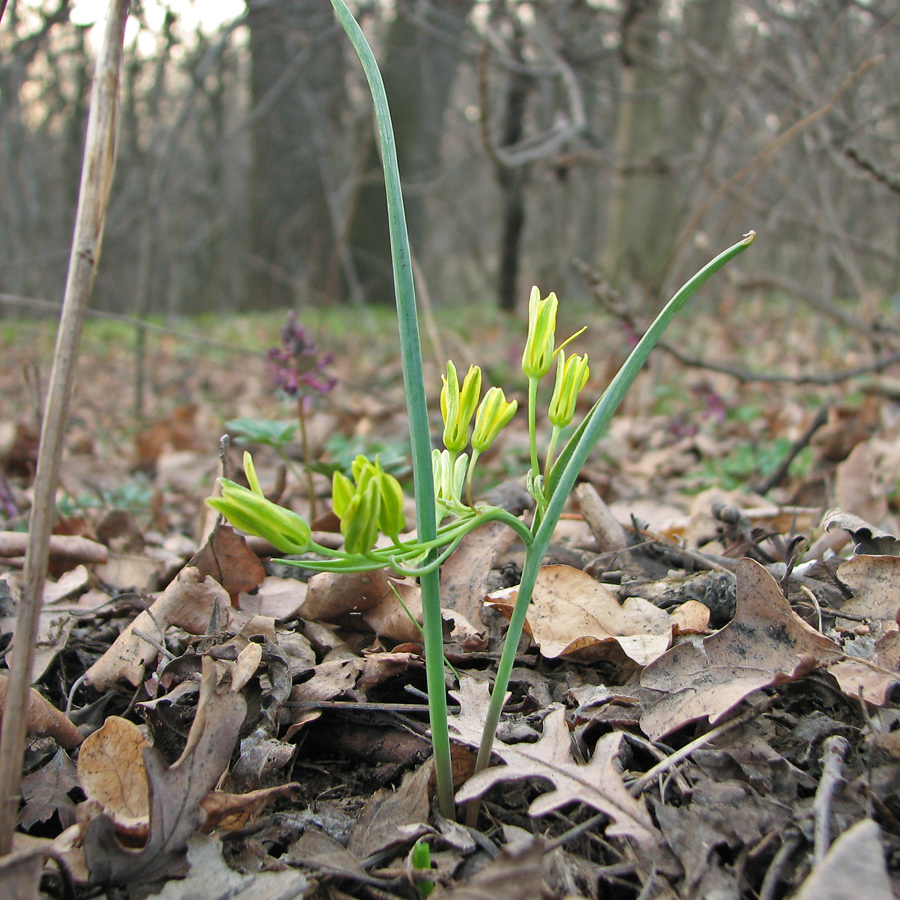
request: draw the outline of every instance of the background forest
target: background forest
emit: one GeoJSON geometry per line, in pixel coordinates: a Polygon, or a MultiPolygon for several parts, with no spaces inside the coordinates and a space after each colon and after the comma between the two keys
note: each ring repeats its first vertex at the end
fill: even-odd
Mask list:
{"type": "MultiPolygon", "coordinates": [[[[352,4],[379,56],[392,106],[420,289],[438,306],[486,296],[498,308],[515,309],[534,282],[568,297],[588,294],[588,268],[636,311],[650,312],[697,266],[752,227],[761,234],[753,255],[753,280],[730,270],[731,290],[762,290],[830,312],[846,322],[883,314],[900,285],[900,14],[896,0],[428,0],[377,0],[352,4]]],[[[119,156],[94,307],[140,317],[333,304],[383,304],[392,300],[383,185],[363,76],[325,0],[250,0],[239,16],[215,26],[195,24],[204,5],[180,0],[150,0],[134,5],[127,35],[119,156]]],[[[0,313],[22,315],[23,298],[59,301],[65,280],[96,38],[104,6],[61,0],[8,0],[0,33],[0,313]]]]}

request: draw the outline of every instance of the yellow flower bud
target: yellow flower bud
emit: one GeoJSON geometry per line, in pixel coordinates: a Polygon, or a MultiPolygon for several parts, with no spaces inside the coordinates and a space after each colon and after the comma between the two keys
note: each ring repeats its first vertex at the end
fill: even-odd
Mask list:
{"type": "Polygon", "coordinates": [[[457,371],[452,361],[447,361],[447,375],[442,377],[443,385],[440,398],[441,410],[444,423],[443,440],[446,448],[453,453],[462,452],[468,443],[470,423],[476,409],[480,395],[482,375],[480,367],[471,365],[460,389],[457,371]]]}
{"type": "Polygon", "coordinates": [[[472,446],[475,451],[482,452],[490,447],[502,429],[506,426],[515,414],[518,405],[516,400],[508,402],[502,389],[498,387],[492,387],[485,395],[477,411],[472,439],[472,446]]]}
{"type": "Polygon", "coordinates": [[[332,507],[335,514],[341,519],[356,489],[352,481],[344,474],[337,470],[333,473],[332,480],[332,507]]]}
{"type": "Polygon", "coordinates": [[[356,492],[351,498],[341,518],[340,526],[344,539],[344,549],[349,554],[366,554],[373,548],[378,538],[378,524],[380,509],[380,493],[376,481],[370,481],[365,490],[356,492]]]}
{"type": "Polygon", "coordinates": [[[587,353],[583,356],[575,355],[566,360],[564,352],[560,352],[558,357],[557,374],[553,393],[550,403],[548,416],[552,425],[556,427],[564,427],[570,423],[574,415],[578,395],[585,385],[590,375],[587,353]]]}
{"type": "Polygon", "coordinates": [[[555,333],[558,304],[557,296],[553,292],[542,300],[538,288],[533,286],[529,300],[528,325],[528,334],[522,360],[522,371],[530,378],[541,378],[550,370],[554,353],[555,333]]]}
{"type": "Polygon", "coordinates": [[[405,526],[405,518],[403,510],[404,500],[403,490],[399,482],[393,475],[380,471],[376,482],[380,493],[380,512],[378,522],[379,530],[388,537],[396,538],[405,526]]]}
{"type": "Polygon", "coordinates": [[[282,552],[298,554],[306,551],[311,539],[311,530],[309,525],[302,517],[274,503],[255,491],[251,490],[222,477],[219,482],[222,487],[222,496],[207,499],[207,504],[224,515],[232,525],[244,532],[264,538],[282,552]]]}

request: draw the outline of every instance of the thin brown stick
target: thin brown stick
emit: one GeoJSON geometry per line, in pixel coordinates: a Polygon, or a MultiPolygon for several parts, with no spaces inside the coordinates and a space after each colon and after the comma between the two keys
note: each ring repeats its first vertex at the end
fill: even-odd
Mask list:
{"type": "Polygon", "coordinates": [[[14,634],[14,653],[0,743],[0,856],[10,853],[17,818],[26,730],[27,703],[44,583],[47,575],[49,541],[55,514],[55,496],[81,331],[100,253],[106,212],[114,168],[118,92],[125,24],[131,0],[110,0],[102,47],[96,65],[78,204],[66,286],[40,442],[22,595],[19,605],[14,634]]]}
{"type": "Polygon", "coordinates": [[[823,746],[822,775],[816,792],[813,806],[814,822],[814,859],[817,864],[824,858],[830,845],[830,822],[833,798],[838,787],[843,781],[843,769],[844,757],[849,748],[848,740],[838,735],[833,735],[826,739],[823,746]]]}

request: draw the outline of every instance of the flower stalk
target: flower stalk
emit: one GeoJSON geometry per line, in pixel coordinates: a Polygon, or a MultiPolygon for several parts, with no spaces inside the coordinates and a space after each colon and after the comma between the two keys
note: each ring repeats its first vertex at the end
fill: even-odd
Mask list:
{"type": "Polygon", "coordinates": [[[352,467],[353,478],[334,476],[333,503],[345,539],[342,551],[317,545],[308,526],[300,517],[271,503],[263,496],[251,460],[245,459],[249,490],[221,478],[222,496],[208,501],[240,528],[261,534],[286,551],[315,555],[291,563],[321,571],[364,571],[385,566],[419,578],[422,596],[426,671],[438,798],[442,816],[454,818],[454,811],[438,569],[467,533],[490,521],[501,521],[513,528],[527,549],[522,578],[497,670],[476,763],[476,771],[488,763],[537,575],[566,501],[589,454],[652,349],[675,314],[714,272],[753,242],[752,232],[705,266],[671,300],[644,335],[604,393],[587,414],[557,457],[556,448],[562,431],[574,418],[578,397],[591,375],[586,354],[566,357],[562,350],[580,331],[556,347],[557,296],[552,293],[542,299],[536,286],[529,296],[527,338],[521,366],[528,383],[529,470],[526,483],[538,506],[530,525],[501,508],[474,506],[471,495],[472,478],[479,455],[490,447],[517,412],[517,401],[508,401],[501,388],[491,387],[480,402],[482,371],[471,365],[461,383],[454,363],[448,362],[441,393],[445,449],[432,452],[409,250],[393,133],[383,85],[372,52],[343,0],[331,2],[362,63],[373,96],[385,171],[401,352],[411,436],[416,507],[416,539],[402,540],[402,489],[374,463],[359,457],[352,467]],[[542,471],[537,440],[538,393],[541,381],[550,371],[557,356],[556,382],[547,412],[552,429],[542,471]],[[467,452],[473,415],[475,420],[470,456],[467,452]],[[380,534],[390,539],[380,547],[380,534]]]}

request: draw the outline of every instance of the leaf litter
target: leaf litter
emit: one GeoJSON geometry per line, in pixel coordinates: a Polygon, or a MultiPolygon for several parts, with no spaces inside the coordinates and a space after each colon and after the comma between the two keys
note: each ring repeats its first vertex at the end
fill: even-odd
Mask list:
{"type": "MultiPolygon", "coordinates": [[[[735,448],[784,428],[792,438],[808,424],[801,404],[718,425],[700,415],[690,429],[641,405],[641,385],[588,468],[541,572],[491,767],[471,778],[490,676],[521,566],[521,549],[507,529],[492,527],[469,537],[442,569],[446,656],[462,680],[449,686],[458,803],[482,800],[477,832],[443,819],[433,809],[421,636],[396,598],[417,616],[417,585],[386,573],[305,579],[268,561],[265,547],[196,518],[214,468],[215,421],[265,409],[265,379],[243,372],[216,380],[220,398],[176,408],[138,436],[133,463],[151,474],[152,500],[144,510],[108,519],[90,508],[67,517],[48,585],[16,852],[0,862],[0,889],[10,897],[73,896],[146,897],[417,897],[422,877],[410,864],[413,843],[429,842],[437,897],[834,898],[860,893],[882,900],[900,889],[900,717],[893,699],[900,657],[896,500],[889,489],[900,473],[895,424],[876,404],[836,405],[810,447],[815,464],[761,497],[742,484],[725,492],[696,477],[735,448]]],[[[328,414],[309,420],[317,453],[336,428],[350,441],[359,427],[387,446],[404,432],[399,391],[381,359],[377,403],[340,384],[328,414]]],[[[67,490],[134,476],[105,462],[89,434],[115,429],[105,398],[83,407],[65,477],[67,490]]],[[[17,531],[5,531],[0,618],[8,632],[18,589],[17,531]]],[[[195,364],[180,380],[190,396],[202,396],[195,364]]],[[[499,488],[506,508],[520,502],[521,489],[512,481],[499,488]]],[[[13,500],[26,508],[27,468],[13,483],[13,500]]],[[[276,482],[278,460],[259,452],[260,469],[276,482]]],[[[303,484],[282,499],[304,513],[303,484]]],[[[163,353],[167,380],[185,360],[163,353]]],[[[4,449],[0,459],[6,473],[20,470],[4,449]]]]}

